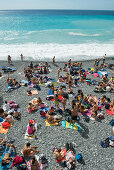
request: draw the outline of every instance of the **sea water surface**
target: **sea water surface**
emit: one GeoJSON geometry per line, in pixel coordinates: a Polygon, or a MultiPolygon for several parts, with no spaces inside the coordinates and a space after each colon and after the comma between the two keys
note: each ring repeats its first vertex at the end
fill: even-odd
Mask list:
{"type": "Polygon", "coordinates": [[[93,10],[95,11],[87,10],[0,10],[0,60],[6,60],[8,55],[11,55],[12,59],[16,60],[20,59],[20,54],[22,53],[26,59],[37,60],[51,60],[54,55],[58,61],[63,61],[72,58],[72,60],[84,60],[93,59],[98,57],[102,57],[105,53],[109,56],[114,56],[114,11],[105,11],[93,10]]]}

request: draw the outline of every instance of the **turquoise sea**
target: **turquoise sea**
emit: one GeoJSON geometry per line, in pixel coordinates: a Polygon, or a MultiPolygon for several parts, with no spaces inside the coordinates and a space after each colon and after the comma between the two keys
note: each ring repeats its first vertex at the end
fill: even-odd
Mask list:
{"type": "Polygon", "coordinates": [[[109,56],[114,56],[114,11],[105,11],[93,10],[95,11],[87,10],[0,10],[0,60],[7,59],[7,55],[11,55],[13,60],[19,60],[21,52],[25,57],[25,59],[38,60],[51,60],[53,56],[56,56],[56,60],[61,61],[68,60],[70,57],[74,60],[80,60],[93,59],[98,57],[102,57],[105,53],[109,56]]]}

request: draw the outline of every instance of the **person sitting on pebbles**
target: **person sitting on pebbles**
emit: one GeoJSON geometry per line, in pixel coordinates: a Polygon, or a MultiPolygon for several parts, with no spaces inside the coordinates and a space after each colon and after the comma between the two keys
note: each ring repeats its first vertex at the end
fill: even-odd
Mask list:
{"type": "Polygon", "coordinates": [[[31,120],[29,120],[29,125],[27,126],[27,130],[28,136],[33,136],[36,131],[35,125],[35,121],[31,120]]]}
{"type": "Polygon", "coordinates": [[[54,108],[52,106],[49,112],[48,110],[48,113],[46,115],[46,120],[49,121],[47,122],[51,124],[52,123],[60,122],[61,120],[61,116],[60,118],[56,115],[54,115],[54,108]]]}
{"type": "Polygon", "coordinates": [[[32,113],[33,109],[33,104],[31,103],[30,102],[27,108],[27,112],[29,113],[32,113]]]}
{"type": "Polygon", "coordinates": [[[35,156],[35,154],[40,152],[40,150],[36,150],[37,146],[31,146],[31,145],[28,141],[24,146],[22,150],[21,151],[21,152],[24,156],[25,157],[29,156],[27,157],[31,156],[35,156]]]}

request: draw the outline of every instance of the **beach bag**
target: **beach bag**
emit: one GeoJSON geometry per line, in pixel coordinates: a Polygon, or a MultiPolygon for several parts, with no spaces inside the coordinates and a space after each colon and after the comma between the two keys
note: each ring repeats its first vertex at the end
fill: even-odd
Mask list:
{"type": "Polygon", "coordinates": [[[89,122],[90,120],[89,116],[86,116],[85,118],[85,122],[89,122]]]}
{"type": "Polygon", "coordinates": [[[113,126],[114,126],[114,120],[113,118],[110,122],[110,125],[113,126]]]}
{"type": "Polygon", "coordinates": [[[98,118],[102,120],[103,118],[104,120],[104,115],[99,115],[98,118]]]}
{"type": "Polygon", "coordinates": [[[12,167],[15,166],[17,166],[23,163],[24,161],[22,157],[20,156],[16,156],[13,160],[12,167]]]}
{"type": "Polygon", "coordinates": [[[80,153],[76,155],[76,160],[79,162],[81,162],[83,158],[82,159],[82,154],[80,153]]]}
{"type": "Polygon", "coordinates": [[[110,147],[109,146],[109,144],[102,141],[101,140],[100,145],[104,148],[110,147]]]}

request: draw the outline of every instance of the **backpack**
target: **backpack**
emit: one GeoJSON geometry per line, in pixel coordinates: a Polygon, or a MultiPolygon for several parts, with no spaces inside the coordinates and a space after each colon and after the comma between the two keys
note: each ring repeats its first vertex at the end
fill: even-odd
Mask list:
{"type": "Polygon", "coordinates": [[[16,156],[13,160],[12,167],[15,166],[17,166],[23,163],[24,161],[22,157],[20,156],[16,156]]]}
{"type": "Polygon", "coordinates": [[[113,118],[110,122],[110,125],[113,126],[114,126],[114,120],[113,118]]]}
{"type": "Polygon", "coordinates": [[[82,154],[80,153],[76,155],[76,160],[79,162],[81,162],[83,158],[82,159],[82,154]]]}
{"type": "Polygon", "coordinates": [[[109,146],[109,144],[102,141],[101,140],[100,145],[104,148],[110,147],[109,146]]]}

